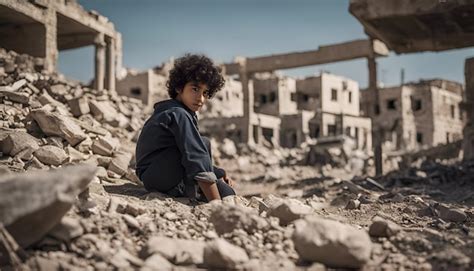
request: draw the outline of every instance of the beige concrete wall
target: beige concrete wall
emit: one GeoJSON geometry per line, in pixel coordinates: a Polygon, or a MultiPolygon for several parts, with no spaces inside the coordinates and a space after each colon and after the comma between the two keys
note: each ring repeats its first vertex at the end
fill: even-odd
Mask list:
{"type": "Polygon", "coordinates": [[[435,87],[431,87],[431,93],[433,101],[433,117],[434,121],[433,132],[433,140],[432,145],[443,144],[457,140],[462,139],[463,122],[461,118],[459,106],[462,101],[462,96],[447,90],[435,87]]]}
{"type": "Polygon", "coordinates": [[[117,81],[116,87],[117,89],[117,93],[120,95],[131,97],[141,100],[144,104],[148,104],[149,100],[150,86],[150,81],[149,70],[144,72],[136,73],[129,73],[123,78],[117,81]]]}
{"type": "Polygon", "coordinates": [[[295,79],[288,77],[281,77],[273,74],[270,78],[260,79],[256,77],[253,81],[255,104],[255,112],[269,115],[278,116],[288,114],[293,114],[297,113],[297,109],[295,93],[296,91],[296,83],[295,79]]]}
{"type": "Polygon", "coordinates": [[[372,149],[372,123],[370,118],[364,117],[346,115],[342,115],[342,123],[343,123],[342,127],[345,134],[355,139],[356,140],[357,148],[362,150],[369,151],[372,149]]]}
{"type": "Polygon", "coordinates": [[[359,86],[357,82],[353,80],[336,75],[327,73],[321,73],[321,108],[323,112],[328,112],[336,114],[346,114],[358,116],[360,114],[359,95],[359,86]],[[337,94],[336,100],[332,100],[332,93],[334,90],[337,94]],[[350,95],[351,97],[349,101],[350,95]]]}
{"type": "Polygon", "coordinates": [[[309,125],[310,121],[315,115],[315,113],[311,111],[300,111],[296,114],[286,115],[281,116],[281,123],[280,142],[283,147],[295,147],[306,141],[309,136],[309,125]]]}

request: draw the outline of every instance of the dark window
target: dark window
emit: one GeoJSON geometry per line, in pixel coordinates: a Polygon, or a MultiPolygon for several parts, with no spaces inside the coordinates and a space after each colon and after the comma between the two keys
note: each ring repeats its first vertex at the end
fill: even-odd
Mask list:
{"type": "Polygon", "coordinates": [[[304,102],[308,102],[309,98],[309,95],[305,94],[303,94],[302,97],[304,102]]]}
{"type": "Polygon", "coordinates": [[[291,93],[290,99],[292,100],[290,101],[296,101],[296,98],[297,94],[295,93],[291,93]]]}
{"type": "Polygon", "coordinates": [[[458,107],[459,119],[462,120],[463,120],[463,111],[460,103],[458,107]]]}
{"type": "Polygon", "coordinates": [[[276,93],[275,92],[271,92],[269,96],[270,103],[272,103],[276,101],[276,93]]]}
{"type": "Polygon", "coordinates": [[[260,100],[261,104],[266,104],[267,100],[267,96],[263,94],[260,95],[260,100]]]}
{"type": "Polygon", "coordinates": [[[412,106],[412,110],[414,111],[418,111],[422,109],[422,100],[420,99],[415,99],[414,101],[413,99],[412,106]]]}
{"type": "Polygon", "coordinates": [[[329,125],[327,126],[328,130],[328,136],[335,136],[336,134],[336,125],[329,125]]]}
{"type": "Polygon", "coordinates": [[[395,110],[396,108],[396,99],[389,99],[391,100],[387,100],[387,109],[391,110],[395,110]]]}
{"type": "Polygon", "coordinates": [[[351,127],[346,127],[345,132],[345,133],[347,136],[351,136],[351,127]]]}
{"type": "Polygon", "coordinates": [[[348,102],[351,103],[352,103],[352,93],[350,90],[348,93],[348,102]]]}
{"type": "Polygon", "coordinates": [[[446,143],[450,143],[450,134],[448,131],[446,134],[446,143]]]}
{"type": "Polygon", "coordinates": [[[337,101],[337,89],[333,89],[335,88],[331,89],[331,100],[333,101],[337,101]]]}
{"type": "Polygon", "coordinates": [[[342,84],[342,89],[345,90],[348,88],[348,85],[346,81],[343,81],[342,84]]]}
{"type": "Polygon", "coordinates": [[[423,144],[423,134],[419,132],[417,132],[416,135],[416,139],[417,143],[422,144],[423,144]]]}
{"type": "Polygon", "coordinates": [[[454,118],[455,118],[455,106],[454,105],[450,105],[451,117],[454,118]]]}
{"type": "Polygon", "coordinates": [[[135,96],[140,96],[141,94],[141,88],[137,87],[133,88],[131,88],[130,91],[131,94],[135,96]]]}

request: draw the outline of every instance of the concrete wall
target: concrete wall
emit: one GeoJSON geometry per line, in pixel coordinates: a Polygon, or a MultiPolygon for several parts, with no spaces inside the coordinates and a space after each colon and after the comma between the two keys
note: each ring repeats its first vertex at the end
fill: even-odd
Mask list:
{"type": "Polygon", "coordinates": [[[434,130],[432,146],[433,145],[443,144],[457,140],[462,139],[463,120],[461,118],[460,110],[459,106],[462,101],[462,96],[447,90],[436,88],[438,87],[431,87],[431,93],[433,101],[433,108],[434,130]]]}
{"type": "Polygon", "coordinates": [[[255,78],[253,81],[255,105],[255,112],[269,115],[278,116],[288,114],[295,114],[297,110],[296,98],[294,93],[296,93],[296,82],[294,78],[273,76],[272,77],[263,79],[255,78]]]}
{"type": "Polygon", "coordinates": [[[282,146],[291,148],[299,146],[301,143],[305,142],[309,135],[310,130],[309,126],[310,124],[310,120],[315,116],[315,112],[302,110],[297,113],[298,114],[284,115],[281,118],[281,124],[280,141],[282,146]]]}
{"type": "Polygon", "coordinates": [[[360,114],[359,95],[359,87],[356,81],[336,75],[325,73],[321,73],[321,99],[322,111],[337,114],[346,114],[358,116],[360,114]],[[332,95],[333,91],[336,94],[334,98],[332,95]]]}
{"type": "Polygon", "coordinates": [[[208,101],[202,111],[201,116],[210,118],[221,117],[239,117],[243,116],[243,99],[242,86],[241,82],[234,79],[230,77],[225,77],[226,82],[222,90],[216,93],[215,97],[209,100],[208,101]]]}
{"type": "Polygon", "coordinates": [[[317,112],[321,110],[321,77],[312,76],[314,77],[309,77],[301,79],[296,80],[297,110],[304,110],[313,111],[317,112]]]}
{"type": "Polygon", "coordinates": [[[116,86],[118,95],[121,95],[136,98],[141,100],[144,104],[148,104],[149,100],[150,86],[150,74],[148,70],[144,72],[136,73],[128,73],[125,77],[118,81],[116,86]]]}

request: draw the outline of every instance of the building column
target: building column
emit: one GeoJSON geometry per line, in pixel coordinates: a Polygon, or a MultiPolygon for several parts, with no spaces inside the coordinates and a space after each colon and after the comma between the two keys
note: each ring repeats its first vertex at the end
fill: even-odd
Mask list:
{"type": "Polygon", "coordinates": [[[98,34],[95,40],[95,71],[94,88],[98,90],[103,90],[104,88],[105,74],[105,58],[106,54],[105,47],[104,35],[105,34],[102,33],[98,34]]]}
{"type": "Polygon", "coordinates": [[[55,8],[47,7],[47,14],[45,23],[44,28],[45,26],[45,59],[44,66],[45,70],[51,73],[55,72],[57,67],[58,52],[57,37],[57,17],[55,8]]]}
{"type": "Polygon", "coordinates": [[[239,63],[239,78],[241,82],[242,86],[243,98],[243,107],[244,105],[243,111],[244,115],[243,116],[242,139],[243,143],[251,144],[255,143],[253,137],[253,126],[251,120],[254,114],[254,97],[253,88],[249,86],[249,75],[247,71],[247,63],[246,65],[247,59],[244,57],[235,58],[237,63],[239,63]]]}
{"type": "Polygon", "coordinates": [[[474,58],[466,59],[464,68],[465,74],[465,99],[464,106],[466,119],[465,126],[463,130],[463,146],[464,160],[474,159],[474,58]]]}
{"type": "Polygon", "coordinates": [[[373,110],[372,119],[372,134],[374,149],[374,155],[376,174],[377,176],[383,174],[382,144],[383,132],[380,126],[376,121],[380,113],[380,105],[379,92],[377,84],[377,65],[375,56],[372,56],[368,58],[367,57],[368,65],[369,82],[368,91],[373,94],[374,100],[373,107],[370,109],[373,110]]]}
{"type": "Polygon", "coordinates": [[[106,46],[106,63],[105,84],[105,88],[109,90],[115,91],[116,75],[116,59],[115,42],[114,38],[107,36],[105,40],[106,46]]]}

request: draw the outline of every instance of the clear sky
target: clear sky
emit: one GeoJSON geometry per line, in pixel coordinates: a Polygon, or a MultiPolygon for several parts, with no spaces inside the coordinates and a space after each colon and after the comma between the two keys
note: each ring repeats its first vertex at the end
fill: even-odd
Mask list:
{"type": "MultiPolygon", "coordinates": [[[[239,55],[249,57],[316,49],[321,45],[327,45],[357,39],[366,38],[361,24],[348,12],[349,0],[78,0],[85,9],[94,9],[111,20],[123,38],[123,66],[139,69],[146,69],[159,65],[172,57],[178,57],[187,52],[205,53],[218,62],[229,62],[239,55]]],[[[403,55],[391,54],[388,58],[379,59],[379,80],[386,85],[395,85],[400,83],[400,70],[405,69],[405,82],[437,77],[458,81],[464,83],[463,67],[465,58],[474,56],[474,48],[437,53],[426,53],[403,55]]],[[[62,51],[59,56],[59,70],[67,76],[86,82],[93,77],[93,46],[78,49],[62,51]]],[[[281,71],[285,74],[296,76],[311,75],[323,70],[349,77],[358,81],[364,88],[367,84],[367,63],[363,59],[351,61],[281,71]]]]}

